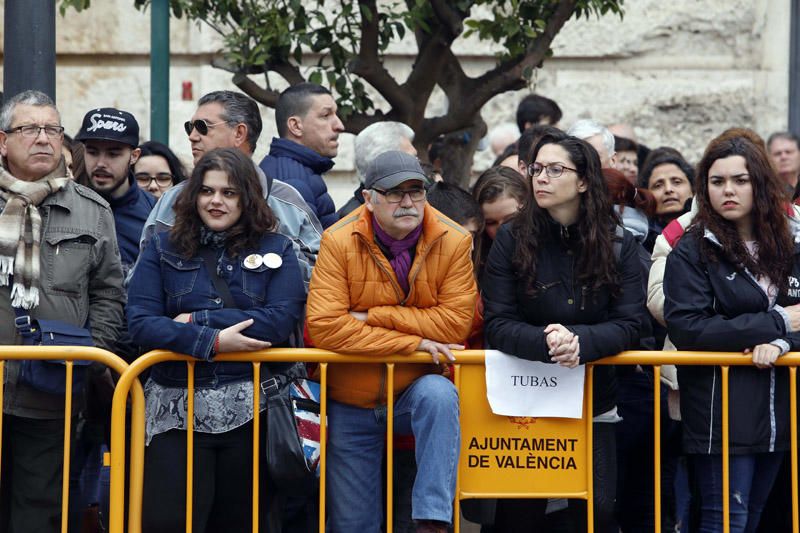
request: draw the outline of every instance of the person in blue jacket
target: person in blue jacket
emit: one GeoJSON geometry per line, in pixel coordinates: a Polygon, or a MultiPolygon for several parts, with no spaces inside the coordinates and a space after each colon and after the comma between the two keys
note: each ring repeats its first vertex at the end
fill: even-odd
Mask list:
{"type": "MultiPolygon", "coordinates": [[[[644,287],[637,243],[632,234],[618,227],[597,153],[587,142],[560,132],[544,134],[537,142],[527,163],[527,172],[532,184],[533,198],[512,221],[502,226],[495,237],[480,283],[485,309],[485,339],[490,347],[521,358],[572,367],[638,347],[644,326],[644,287]]],[[[616,533],[619,529],[613,517],[616,485],[615,422],[619,421],[616,404],[616,382],[613,366],[600,366],[594,369],[593,429],[594,529],[599,533],[616,533]]],[[[507,533],[541,531],[545,500],[499,500],[492,531],[507,533]]],[[[586,524],[585,504],[574,500],[569,503],[568,516],[577,524],[586,524]]]]}
{"type": "Polygon", "coordinates": [[[338,220],[333,202],[322,175],[334,166],[333,158],[338,154],[339,134],[345,130],[343,124],[337,115],[337,106],[329,90],[311,82],[291,86],[282,92],[277,103],[275,112],[277,128],[280,138],[273,138],[269,153],[259,165],[266,175],[289,184],[299,191],[325,229],[338,220]]]}
{"type": "MultiPolygon", "coordinates": [[[[252,351],[285,344],[301,315],[306,294],[290,239],[275,232],[277,220],[263,200],[255,166],[239,149],[218,149],[207,152],[196,166],[175,207],[176,223],[169,231],[155,234],[142,254],[129,285],[128,322],[132,340],[146,350],[161,348],[193,356],[200,363],[195,365],[194,462],[194,527],[200,531],[250,532],[251,526],[253,384],[251,363],[214,362],[217,354],[236,351],[252,351]],[[229,290],[217,290],[221,281],[229,290]],[[210,272],[218,278],[216,285],[210,272]]],[[[154,366],[145,385],[146,413],[145,497],[143,503],[143,530],[150,532],[172,532],[184,529],[187,371],[185,362],[168,362],[154,366]]],[[[275,371],[278,364],[270,364],[268,370],[275,371]]]]}
{"type": "MultiPolygon", "coordinates": [[[[729,369],[730,532],[756,532],[764,505],[790,442],[788,369],[773,366],[782,354],[800,349],[800,290],[800,230],[797,221],[786,216],[792,211],[784,189],[762,145],[754,142],[755,134],[748,130],[732,130],[710,142],[699,165],[696,179],[698,214],[667,260],[664,279],[665,317],[670,338],[679,350],[740,352],[752,359],[753,366],[734,366],[729,369]]],[[[684,449],[697,478],[700,513],[699,532],[723,532],[721,403],[722,393],[721,368],[706,366],[678,366],[684,449]]]]}

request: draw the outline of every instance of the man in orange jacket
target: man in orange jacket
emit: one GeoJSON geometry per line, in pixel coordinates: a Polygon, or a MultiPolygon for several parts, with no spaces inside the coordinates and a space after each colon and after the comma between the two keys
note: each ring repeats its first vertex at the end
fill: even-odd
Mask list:
{"type": "MultiPolygon", "coordinates": [[[[379,356],[429,351],[434,364],[398,365],[394,375],[395,432],[415,435],[418,470],[412,494],[412,515],[420,532],[443,532],[451,520],[459,449],[458,398],[453,384],[441,375],[446,362],[455,360],[451,349],[458,349],[469,333],[477,294],[470,257],[471,239],[469,232],[426,204],[426,177],[415,157],[395,150],[378,155],[368,167],[364,192],[365,204],[325,232],[310,287],[307,310],[309,335],[317,347],[348,354],[379,356]]],[[[381,364],[336,364],[329,370],[328,531],[374,533],[381,531],[382,487],[381,469],[386,417],[386,367],[381,364]]]]}

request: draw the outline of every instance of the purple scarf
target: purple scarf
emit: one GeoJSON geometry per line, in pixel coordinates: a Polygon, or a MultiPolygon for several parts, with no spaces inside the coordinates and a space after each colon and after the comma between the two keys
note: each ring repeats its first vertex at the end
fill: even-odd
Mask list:
{"type": "Polygon", "coordinates": [[[373,218],[373,228],[376,236],[380,243],[388,248],[393,257],[390,262],[400,284],[406,295],[409,293],[409,284],[408,277],[411,265],[411,257],[409,251],[411,247],[415,246],[422,232],[422,224],[419,225],[404,238],[398,240],[388,235],[373,218]]]}

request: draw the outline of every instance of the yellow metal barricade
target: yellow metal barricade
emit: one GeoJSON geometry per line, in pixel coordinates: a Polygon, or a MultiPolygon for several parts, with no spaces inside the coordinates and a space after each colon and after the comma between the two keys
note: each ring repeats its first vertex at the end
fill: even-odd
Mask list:
{"type": "MultiPolygon", "coordinates": [[[[484,354],[483,350],[457,351],[454,378],[461,404],[462,441],[456,491],[455,516],[459,518],[459,501],[465,498],[575,498],[587,500],[587,530],[593,530],[592,429],[592,368],[596,365],[649,365],[654,367],[654,447],[655,531],[660,532],[661,503],[660,468],[660,367],[664,364],[718,366],[722,368],[722,413],[723,519],[724,531],[729,532],[728,385],[729,366],[751,366],[751,357],[739,353],[630,351],[592,363],[587,369],[587,385],[584,392],[584,416],[582,420],[548,419],[510,420],[492,414],[488,408],[485,385],[480,379],[483,372],[484,354]],[[511,476],[499,469],[485,468],[485,477],[480,477],[481,464],[521,466],[520,459],[509,454],[500,459],[485,453],[486,459],[476,456],[471,437],[482,427],[485,437],[502,435],[504,431],[513,434],[521,426],[536,426],[531,446],[540,446],[546,454],[536,459],[558,465],[553,472],[543,472],[526,462],[520,475],[511,476]]],[[[139,375],[154,364],[169,361],[187,362],[189,375],[187,450],[186,532],[192,532],[193,423],[195,358],[158,350],[140,357],[122,374],[115,391],[112,410],[111,533],[123,533],[125,520],[125,418],[126,400],[139,375]]],[[[317,349],[272,348],[264,351],[219,355],[214,361],[251,362],[254,366],[254,391],[260,390],[261,363],[300,361],[319,364],[321,388],[321,420],[325,422],[327,411],[327,370],[329,364],[344,363],[383,364],[387,365],[387,472],[391,473],[393,465],[393,393],[394,369],[396,364],[430,364],[430,354],[383,357],[350,356],[317,349]]],[[[141,533],[141,507],[143,480],[144,420],[144,401],[138,402],[135,395],[131,406],[132,414],[128,532],[141,533]]],[[[793,489],[793,532],[798,533],[796,365],[800,365],[800,354],[787,354],[778,360],[778,366],[789,366],[791,389],[791,449],[793,489]]],[[[258,532],[259,492],[269,488],[259,487],[258,471],[261,455],[259,448],[259,417],[254,415],[253,456],[253,531],[258,532]]],[[[326,487],[326,424],[321,423],[321,457],[319,531],[324,531],[326,487]]],[[[391,532],[393,522],[392,475],[386,475],[386,528],[391,532]]],[[[259,410],[258,395],[254,394],[254,413],[259,410]]],[[[456,519],[455,532],[460,532],[460,520],[456,519]]]]}
{"type": "MultiPolygon", "coordinates": [[[[69,481],[71,446],[73,385],[72,381],[73,371],[73,361],[77,360],[97,362],[104,365],[119,374],[123,374],[127,368],[127,363],[119,357],[112,353],[98,348],[82,346],[71,347],[65,346],[0,346],[0,405],[3,405],[5,361],[22,360],[65,360],[65,368],[64,435],[63,454],[61,529],[62,533],[67,533],[69,514],[69,481]]],[[[3,413],[0,409],[0,452],[3,444],[2,423],[3,413]]],[[[139,400],[136,407],[144,407],[143,396],[139,387],[139,400]]],[[[0,479],[3,474],[0,470],[0,479]]]]}

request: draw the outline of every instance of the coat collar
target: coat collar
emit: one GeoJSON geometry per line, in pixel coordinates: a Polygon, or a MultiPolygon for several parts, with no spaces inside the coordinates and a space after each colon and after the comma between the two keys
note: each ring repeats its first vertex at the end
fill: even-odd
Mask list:
{"type": "Polygon", "coordinates": [[[273,138],[270,148],[269,155],[275,157],[286,157],[295,160],[319,174],[326,172],[334,166],[334,161],[317,153],[312,149],[290,140],[281,138],[273,138]]]}

